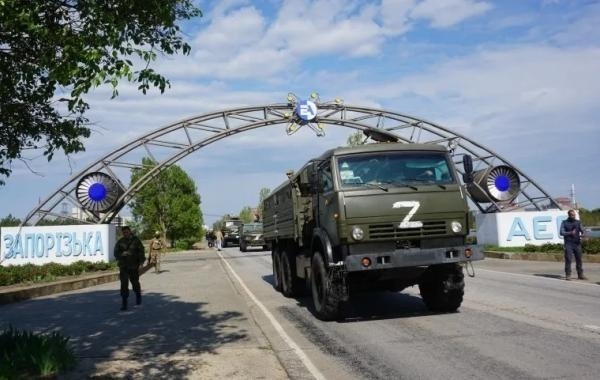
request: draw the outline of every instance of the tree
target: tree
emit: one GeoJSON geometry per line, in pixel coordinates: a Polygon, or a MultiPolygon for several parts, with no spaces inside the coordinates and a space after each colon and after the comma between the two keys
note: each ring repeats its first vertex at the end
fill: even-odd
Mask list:
{"type": "Polygon", "coordinates": [[[0,227],[13,227],[18,226],[22,223],[20,219],[15,217],[10,214],[9,215],[1,219],[0,220],[0,227]]]}
{"type": "MultiPolygon", "coordinates": [[[[130,206],[135,220],[139,222],[142,228],[142,236],[151,236],[154,231],[160,231],[162,236],[168,237],[173,245],[176,240],[185,239],[200,239],[203,234],[202,228],[203,220],[200,205],[201,201],[194,182],[180,167],[174,165],[162,171],[156,178],[146,184],[135,196],[130,206]]],[[[132,169],[131,183],[135,182],[157,165],[155,161],[145,157],[142,161],[142,168],[132,169]]]]}
{"type": "Polygon", "coordinates": [[[271,191],[269,188],[261,188],[260,192],[259,193],[259,198],[258,211],[260,219],[262,220],[263,214],[263,203],[266,198],[267,198],[271,191]]]}
{"type": "Polygon", "coordinates": [[[365,136],[362,131],[363,130],[358,130],[347,137],[347,146],[351,146],[351,147],[365,144],[365,136]]]}
{"type": "Polygon", "coordinates": [[[114,97],[118,95],[117,86],[121,78],[136,83],[144,95],[151,87],[158,87],[162,93],[171,83],[149,66],[160,55],[189,54],[190,46],[183,41],[177,21],[193,18],[201,14],[190,0],[4,0],[0,1],[0,186],[11,173],[10,167],[13,160],[22,158],[23,150],[43,149],[43,154],[50,161],[57,149],[69,154],[84,150],[82,139],[90,136],[87,119],[84,115],[89,106],[83,97],[90,89],[105,84],[112,87],[114,97]]]}
{"type": "Polygon", "coordinates": [[[246,206],[240,211],[239,216],[240,220],[244,223],[250,223],[254,221],[254,215],[250,206],[246,206]]]}

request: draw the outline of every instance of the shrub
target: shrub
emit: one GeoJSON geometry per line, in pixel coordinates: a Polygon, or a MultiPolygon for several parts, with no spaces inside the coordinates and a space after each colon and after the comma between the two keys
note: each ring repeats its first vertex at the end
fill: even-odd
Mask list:
{"type": "Polygon", "coordinates": [[[27,331],[20,331],[10,327],[0,333],[0,379],[25,379],[33,377],[50,377],[55,376],[59,373],[74,367],[76,360],[69,343],[69,338],[57,332],[46,334],[40,334],[27,331]]]}
{"type": "Polygon", "coordinates": [[[4,286],[9,285],[27,282],[39,282],[52,280],[57,277],[83,274],[81,273],[106,270],[116,268],[116,262],[106,263],[102,262],[96,263],[82,261],[78,261],[69,265],[53,263],[41,265],[30,264],[9,266],[0,266],[0,286],[4,286]]]}
{"type": "Polygon", "coordinates": [[[175,248],[178,250],[187,250],[191,249],[194,243],[194,241],[190,239],[179,239],[181,240],[177,240],[175,244],[175,248]]]}
{"type": "Polygon", "coordinates": [[[600,254],[600,238],[590,238],[583,241],[583,249],[584,253],[589,254],[600,254]]]}

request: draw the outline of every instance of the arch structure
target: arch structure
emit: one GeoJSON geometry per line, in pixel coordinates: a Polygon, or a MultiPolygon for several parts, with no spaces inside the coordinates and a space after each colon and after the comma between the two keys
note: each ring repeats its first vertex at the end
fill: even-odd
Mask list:
{"type": "MultiPolygon", "coordinates": [[[[376,141],[375,136],[387,136],[404,143],[434,143],[447,145],[459,172],[464,175],[462,163],[465,153],[472,157],[475,170],[480,172],[496,167],[512,167],[517,174],[520,185],[518,193],[510,202],[499,202],[488,196],[482,203],[481,197],[470,196],[471,201],[484,213],[514,210],[541,210],[559,207],[549,195],[528,176],[501,156],[477,142],[438,124],[404,114],[375,108],[347,105],[340,99],[323,103],[314,92],[307,102],[290,93],[286,103],[242,107],[223,110],[192,117],[161,127],[132,140],[102,157],[74,175],[53,192],[27,215],[22,224],[35,225],[45,218],[63,218],[84,223],[110,223],[139,190],[162,171],[188,155],[220,140],[241,133],[268,126],[283,125],[288,136],[303,127],[312,129],[319,136],[325,135],[325,126],[340,126],[362,131],[376,141]],[[141,169],[143,157],[150,157],[156,164],[134,183],[128,183],[132,169],[141,169]],[[91,202],[98,207],[91,207],[91,202]]],[[[474,185],[483,191],[483,185],[474,185]]]]}

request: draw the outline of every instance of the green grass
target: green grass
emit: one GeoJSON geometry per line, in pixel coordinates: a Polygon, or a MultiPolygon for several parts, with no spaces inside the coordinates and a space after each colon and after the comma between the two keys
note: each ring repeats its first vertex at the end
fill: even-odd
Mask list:
{"type": "Polygon", "coordinates": [[[77,362],[69,342],[69,338],[57,332],[43,334],[17,330],[10,327],[0,333],[0,380],[9,379],[28,379],[40,377],[51,377],[74,367],[77,362]]]}
{"type": "MultiPolygon", "coordinates": [[[[564,252],[564,248],[562,244],[547,243],[538,246],[529,244],[519,247],[502,247],[491,245],[484,245],[484,249],[488,251],[508,252],[517,253],[549,253],[551,254],[564,252]]],[[[600,239],[596,238],[583,240],[583,253],[588,254],[600,254],[600,239]]]]}

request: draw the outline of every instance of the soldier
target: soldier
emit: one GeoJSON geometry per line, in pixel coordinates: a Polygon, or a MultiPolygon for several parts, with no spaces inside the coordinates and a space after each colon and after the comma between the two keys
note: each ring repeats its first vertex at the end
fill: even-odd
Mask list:
{"type": "Polygon", "coordinates": [[[165,246],[164,242],[160,238],[160,232],[156,230],[154,238],[150,244],[149,264],[154,265],[155,269],[155,273],[159,273],[160,269],[161,255],[164,254],[165,246]]]}
{"type": "Polygon", "coordinates": [[[139,280],[141,267],[145,260],[145,251],[142,243],[132,232],[129,226],[123,226],[122,231],[123,236],[116,244],[114,250],[114,255],[118,262],[120,282],[121,283],[120,292],[122,299],[122,305],[121,310],[127,310],[127,301],[129,293],[128,282],[131,282],[133,290],[136,295],[136,304],[141,305],[141,288],[139,280]]]}

